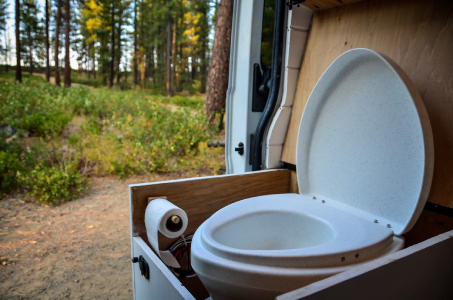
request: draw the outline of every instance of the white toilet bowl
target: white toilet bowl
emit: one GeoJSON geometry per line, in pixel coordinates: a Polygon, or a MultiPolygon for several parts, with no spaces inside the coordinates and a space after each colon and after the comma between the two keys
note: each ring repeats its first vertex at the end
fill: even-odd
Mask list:
{"type": "Polygon", "coordinates": [[[370,260],[396,251],[402,248],[404,243],[403,239],[396,237],[391,229],[373,224],[362,219],[337,210],[317,200],[295,194],[281,194],[251,198],[237,202],[217,212],[198,229],[192,242],[192,264],[198,275],[214,299],[272,299],[283,293],[333,275],[370,260]]]}
{"type": "Polygon", "coordinates": [[[401,69],[387,57],[368,49],[353,49],[337,58],[318,81],[306,105],[299,130],[296,165],[300,194],[278,194],[245,199],[219,210],[197,229],[192,242],[192,266],[214,300],[229,299],[273,299],[278,295],[339,273],[401,249],[405,243],[400,235],[410,230],[420,215],[429,193],[433,170],[433,150],[432,135],[428,117],[422,102],[413,85],[401,69]]]}

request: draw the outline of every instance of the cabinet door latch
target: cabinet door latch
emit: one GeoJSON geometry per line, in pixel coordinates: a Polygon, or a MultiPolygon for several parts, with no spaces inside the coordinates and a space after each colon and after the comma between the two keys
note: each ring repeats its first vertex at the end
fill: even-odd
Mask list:
{"type": "Polygon", "coordinates": [[[237,151],[239,155],[243,155],[244,153],[244,145],[241,141],[238,145],[239,146],[235,148],[235,151],[237,151]]]}
{"type": "Polygon", "coordinates": [[[145,279],[149,280],[149,266],[147,262],[141,254],[137,259],[137,257],[133,257],[132,259],[132,263],[139,263],[139,267],[141,272],[141,275],[145,277],[145,279]]]}

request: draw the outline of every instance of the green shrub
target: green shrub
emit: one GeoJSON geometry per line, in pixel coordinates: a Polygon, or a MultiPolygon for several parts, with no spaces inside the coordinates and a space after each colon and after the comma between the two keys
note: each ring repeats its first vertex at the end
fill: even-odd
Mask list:
{"type": "Polygon", "coordinates": [[[32,196],[42,204],[47,203],[51,205],[54,205],[60,202],[71,201],[82,195],[90,184],[90,180],[84,177],[73,164],[64,164],[57,167],[49,167],[41,163],[36,166],[32,171],[27,174],[18,173],[19,182],[28,188],[28,195],[32,196]]]}
{"type": "Polygon", "coordinates": [[[99,78],[94,78],[90,77],[89,78],[87,74],[79,74],[76,72],[72,72],[71,79],[72,82],[75,83],[92,86],[97,88],[98,87],[107,86],[107,81],[99,78]]]}
{"type": "Polygon", "coordinates": [[[103,87],[94,89],[80,86],[68,88],[62,88],[46,83],[25,81],[21,84],[0,81],[0,136],[0,151],[15,153],[14,160],[22,164],[22,169],[16,169],[17,178],[6,172],[11,180],[16,180],[16,188],[25,187],[30,195],[43,203],[54,204],[61,201],[68,201],[80,196],[87,187],[88,183],[80,171],[94,175],[116,175],[123,178],[136,174],[185,170],[193,171],[211,169],[216,175],[224,166],[222,149],[207,148],[207,144],[215,132],[208,123],[202,108],[204,101],[199,97],[187,97],[179,96],[168,98],[153,96],[146,92],[137,90],[119,91],[103,87]],[[211,162],[214,156],[220,162],[211,162]],[[60,135],[66,126],[65,135],[60,135]]]}
{"type": "Polygon", "coordinates": [[[12,153],[3,151],[0,151],[0,199],[5,195],[15,191],[19,188],[19,184],[17,180],[16,173],[23,170],[23,166],[21,162],[20,162],[16,153],[12,153]]]}
{"type": "Polygon", "coordinates": [[[57,135],[61,134],[62,131],[67,125],[71,119],[71,117],[64,113],[60,112],[43,111],[39,111],[34,113],[24,115],[18,122],[10,122],[16,127],[25,130],[37,136],[46,137],[50,137],[55,134],[57,135]]]}
{"type": "Polygon", "coordinates": [[[174,104],[181,107],[189,107],[195,109],[199,109],[203,108],[204,102],[205,101],[200,98],[191,98],[180,96],[173,96],[175,97],[168,98],[164,98],[158,99],[163,103],[167,103],[174,104]]]}
{"type": "Polygon", "coordinates": [[[48,83],[33,82],[25,80],[23,84],[4,82],[0,82],[0,124],[7,124],[11,126],[15,129],[19,129],[27,131],[36,136],[49,137],[61,134],[63,129],[71,119],[71,113],[63,104],[62,100],[68,92],[67,89],[63,89],[52,85],[48,83]]]}
{"type": "Polygon", "coordinates": [[[190,88],[189,92],[191,95],[195,95],[196,94],[200,91],[201,85],[201,81],[197,80],[193,80],[191,85],[190,88]]]}

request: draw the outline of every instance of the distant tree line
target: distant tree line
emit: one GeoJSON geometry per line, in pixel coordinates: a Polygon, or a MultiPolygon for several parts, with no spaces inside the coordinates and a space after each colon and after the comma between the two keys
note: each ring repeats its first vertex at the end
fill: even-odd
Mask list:
{"type": "MultiPolygon", "coordinates": [[[[38,69],[45,70],[47,80],[54,74],[56,84],[60,84],[60,77],[64,72],[64,86],[71,86],[71,74],[69,48],[75,52],[78,65],[78,71],[87,77],[104,81],[108,86],[127,81],[143,88],[152,89],[159,93],[170,96],[177,92],[194,89],[198,92],[205,93],[211,55],[213,31],[217,16],[218,0],[43,0],[45,6],[36,0],[15,0],[16,42],[16,60],[22,63],[32,73],[38,69]]],[[[8,5],[6,0],[0,0],[0,32],[5,35],[1,51],[7,60],[11,50],[7,47],[6,24],[8,5]]],[[[16,79],[21,81],[21,66],[16,67],[16,79]]]]}

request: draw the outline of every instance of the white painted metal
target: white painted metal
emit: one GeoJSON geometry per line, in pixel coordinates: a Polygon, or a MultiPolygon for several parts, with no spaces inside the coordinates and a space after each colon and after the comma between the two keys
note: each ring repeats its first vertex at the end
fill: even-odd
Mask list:
{"type": "Polygon", "coordinates": [[[253,169],[249,164],[250,146],[250,134],[254,133],[262,112],[251,112],[252,102],[253,69],[254,63],[260,63],[260,51],[263,9],[264,1],[260,0],[238,0],[234,2],[231,39],[230,62],[229,87],[227,92],[226,115],[226,141],[225,154],[227,173],[232,174],[244,173],[253,169]],[[234,149],[240,143],[244,143],[244,155],[239,155],[234,149]]]}
{"type": "Polygon", "coordinates": [[[389,58],[369,49],[354,49],[343,54],[334,61],[320,78],[313,90],[306,105],[299,128],[296,164],[300,194],[325,200],[328,205],[373,222],[377,220],[379,225],[391,227],[397,236],[410,230],[417,220],[426,202],[431,184],[434,161],[434,152],[431,127],[425,107],[414,85],[403,71],[389,58]]]}
{"type": "Polygon", "coordinates": [[[139,268],[138,263],[132,264],[134,283],[134,299],[141,300],[143,299],[158,300],[166,299],[171,300],[196,300],[189,292],[161,261],[140,237],[133,237],[132,240],[133,257],[139,257],[141,254],[149,264],[150,279],[148,280],[142,276],[139,268]]]}
{"type": "Polygon", "coordinates": [[[287,32],[285,45],[284,70],[282,78],[282,95],[280,105],[273,118],[267,134],[265,138],[265,166],[269,169],[281,167],[281,156],[284,141],[291,114],[292,107],[297,86],[298,77],[307,38],[309,28],[313,12],[305,6],[294,6],[292,10],[288,12],[287,25],[287,32]]]}
{"type": "Polygon", "coordinates": [[[277,297],[277,300],[294,300],[299,299],[316,300],[320,299],[357,300],[366,299],[370,300],[393,299],[409,300],[442,299],[448,300],[453,299],[453,286],[451,282],[453,270],[453,231],[450,231],[380,259],[368,263],[359,268],[355,268],[299,289],[277,297]]]}
{"type": "MultiPolygon", "coordinates": [[[[132,214],[133,210],[132,199],[132,190],[130,186],[129,187],[129,207],[130,217],[129,215],[130,221],[130,228],[131,248],[131,260],[134,256],[134,243],[133,241],[134,235],[132,214]]],[[[136,293],[135,277],[134,270],[135,267],[133,263],[131,263],[132,272],[132,276],[133,292],[134,300],[138,300],[136,293]]]]}

